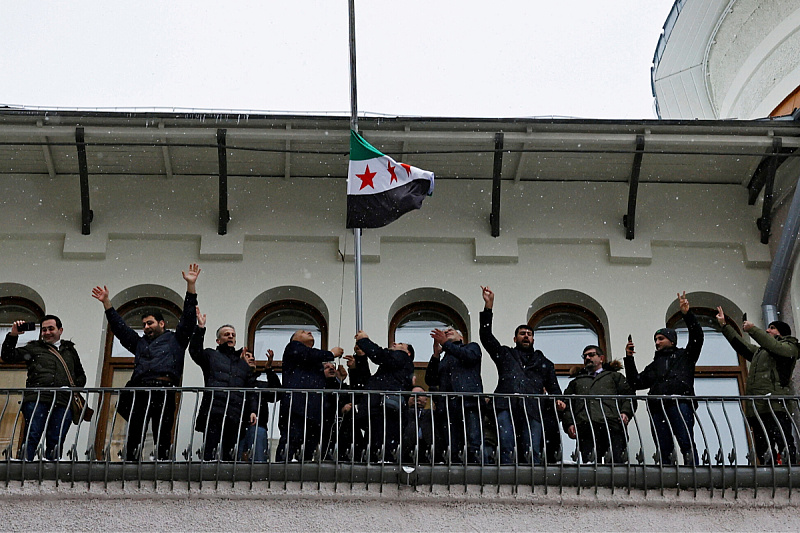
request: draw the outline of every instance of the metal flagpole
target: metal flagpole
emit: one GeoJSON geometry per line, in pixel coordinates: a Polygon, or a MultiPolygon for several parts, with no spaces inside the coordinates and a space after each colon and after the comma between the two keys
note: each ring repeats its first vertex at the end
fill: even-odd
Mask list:
{"type": "MultiPolygon", "coordinates": [[[[350,124],[352,130],[358,133],[357,102],[356,62],[355,27],[355,0],[349,0],[348,4],[349,10],[349,40],[350,62],[351,115],[350,124]]],[[[362,296],[362,277],[361,244],[361,228],[353,228],[354,240],[355,272],[355,281],[356,331],[363,329],[362,296]]]]}

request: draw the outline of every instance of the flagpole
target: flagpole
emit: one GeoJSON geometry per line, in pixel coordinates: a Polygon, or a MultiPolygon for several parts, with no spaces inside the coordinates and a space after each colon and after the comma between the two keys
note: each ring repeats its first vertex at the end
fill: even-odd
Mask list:
{"type": "MultiPolygon", "coordinates": [[[[348,0],[349,16],[349,36],[350,70],[351,114],[350,124],[351,130],[358,132],[357,99],[356,66],[355,21],[355,0],[348,0]]],[[[355,307],[356,331],[363,329],[362,294],[361,228],[353,228],[354,242],[355,282],[355,307]]]]}

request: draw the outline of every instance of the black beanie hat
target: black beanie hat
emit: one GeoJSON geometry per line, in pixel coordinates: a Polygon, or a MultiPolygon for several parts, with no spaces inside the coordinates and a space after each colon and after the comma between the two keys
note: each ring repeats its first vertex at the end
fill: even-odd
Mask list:
{"type": "Polygon", "coordinates": [[[662,335],[672,342],[673,346],[677,344],[677,333],[675,329],[671,328],[661,328],[654,333],[654,338],[658,335],[662,335]]]}
{"type": "Polygon", "coordinates": [[[778,331],[781,336],[787,336],[791,335],[791,330],[790,326],[786,323],[782,321],[774,321],[769,324],[769,326],[774,326],[778,331]]]}

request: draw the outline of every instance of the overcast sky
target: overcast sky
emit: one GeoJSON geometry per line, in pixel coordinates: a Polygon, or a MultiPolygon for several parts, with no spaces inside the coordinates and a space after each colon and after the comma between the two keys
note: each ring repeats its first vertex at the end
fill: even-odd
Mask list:
{"type": "MultiPolygon", "coordinates": [[[[173,0],[128,2],[89,0],[80,2],[0,0],[0,104],[68,108],[155,108],[241,110],[273,112],[350,112],[347,0],[234,1],[218,2],[173,0]]],[[[518,1],[356,0],[359,112],[393,115],[489,117],[565,116],[595,118],[654,118],[649,72],[657,40],[674,0],[604,0],[518,1]]]]}

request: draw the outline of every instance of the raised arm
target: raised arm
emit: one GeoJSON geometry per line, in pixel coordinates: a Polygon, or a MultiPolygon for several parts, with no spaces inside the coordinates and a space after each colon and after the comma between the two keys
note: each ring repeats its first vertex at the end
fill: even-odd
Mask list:
{"type": "Polygon", "coordinates": [[[16,348],[19,334],[20,333],[18,327],[25,321],[19,320],[12,323],[11,331],[6,336],[2,345],[2,349],[0,352],[0,358],[3,362],[12,363],[22,362],[26,359],[25,355],[26,355],[24,348],[16,348]]]}
{"type": "Polygon", "coordinates": [[[179,344],[185,348],[189,343],[195,328],[196,322],[196,308],[197,304],[196,281],[201,271],[200,267],[196,264],[190,264],[188,271],[182,271],[182,275],[187,284],[187,290],[184,302],[183,311],[178,325],[175,331],[179,344]]]}
{"type": "Polygon", "coordinates": [[[131,328],[127,325],[111,304],[109,296],[109,291],[106,286],[97,286],[92,289],[92,296],[100,302],[104,307],[109,328],[118,339],[124,348],[130,352],[136,355],[136,347],[141,337],[131,328]]]}
{"type": "Polygon", "coordinates": [[[793,359],[798,357],[798,349],[795,344],[784,340],[778,340],[759,328],[749,323],[750,327],[746,330],[749,334],[760,346],[768,351],[772,354],[779,356],[793,359]]]}
{"type": "Polygon", "coordinates": [[[685,290],[682,294],[678,293],[680,309],[688,329],[689,339],[685,349],[689,355],[693,358],[695,362],[699,359],[704,341],[704,336],[702,328],[695,315],[691,312],[689,302],[685,295],[685,290]]]}
{"type": "Polygon", "coordinates": [[[487,287],[481,286],[483,299],[485,304],[484,309],[480,314],[480,324],[479,335],[482,345],[495,361],[501,352],[502,346],[493,334],[492,328],[494,293],[487,287]]]}
{"type": "Polygon", "coordinates": [[[206,332],[206,315],[201,313],[199,307],[196,309],[197,325],[192,336],[188,347],[190,356],[195,363],[199,365],[204,372],[207,370],[209,361],[204,349],[204,336],[206,332]]]}
{"type": "Polygon", "coordinates": [[[718,311],[716,318],[719,324],[722,328],[722,333],[733,349],[740,355],[748,361],[751,361],[758,348],[754,345],[744,340],[732,326],[726,323],[726,320],[724,312],[721,306],[716,307],[718,311]]]}

